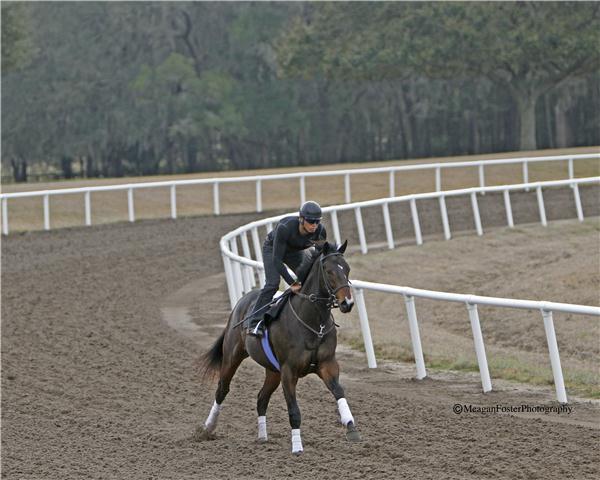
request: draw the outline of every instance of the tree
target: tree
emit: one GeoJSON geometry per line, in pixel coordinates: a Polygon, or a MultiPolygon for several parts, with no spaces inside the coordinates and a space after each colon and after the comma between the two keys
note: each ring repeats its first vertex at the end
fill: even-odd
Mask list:
{"type": "Polygon", "coordinates": [[[7,72],[14,70],[26,65],[32,53],[32,45],[30,37],[26,5],[10,1],[4,1],[1,5],[2,24],[1,41],[2,45],[1,50],[2,57],[1,66],[3,75],[7,72]]]}
{"type": "Polygon", "coordinates": [[[332,4],[317,5],[309,20],[298,20],[280,45],[279,52],[282,70],[286,75],[310,77],[318,73],[337,78],[401,79],[411,75],[425,75],[430,78],[484,77],[509,94],[518,108],[520,123],[520,149],[536,149],[535,105],[538,99],[570,79],[596,71],[600,65],[600,4],[593,2],[577,2],[411,3],[383,2],[379,4],[366,3],[332,4]]]}

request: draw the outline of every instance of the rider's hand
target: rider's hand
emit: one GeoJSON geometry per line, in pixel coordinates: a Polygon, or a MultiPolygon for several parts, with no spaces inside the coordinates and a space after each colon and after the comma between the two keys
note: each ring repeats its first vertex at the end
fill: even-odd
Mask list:
{"type": "Polygon", "coordinates": [[[300,282],[296,281],[290,287],[292,293],[296,294],[300,292],[302,286],[300,282]]]}

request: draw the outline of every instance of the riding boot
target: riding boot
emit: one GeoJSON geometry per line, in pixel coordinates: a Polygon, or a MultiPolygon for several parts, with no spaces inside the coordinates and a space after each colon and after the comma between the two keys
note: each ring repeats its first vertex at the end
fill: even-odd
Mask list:
{"type": "Polygon", "coordinates": [[[274,295],[276,292],[278,285],[271,285],[267,283],[258,297],[250,315],[250,317],[247,321],[247,333],[254,336],[261,337],[264,331],[264,316],[274,295]]]}

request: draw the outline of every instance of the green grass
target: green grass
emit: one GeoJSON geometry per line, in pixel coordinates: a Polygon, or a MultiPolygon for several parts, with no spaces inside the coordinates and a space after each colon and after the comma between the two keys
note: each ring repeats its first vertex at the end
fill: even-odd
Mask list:
{"type": "MultiPolygon", "coordinates": [[[[501,379],[526,384],[541,386],[553,386],[554,382],[549,361],[547,366],[542,367],[526,363],[520,358],[494,356],[496,357],[488,357],[488,365],[492,379],[501,379]]],[[[599,370],[593,371],[585,369],[564,372],[565,386],[570,394],[592,399],[600,399],[600,391],[599,370]]],[[[426,367],[431,370],[438,371],[448,371],[479,372],[479,367],[476,361],[458,354],[453,357],[448,357],[432,355],[424,355],[426,367]]],[[[409,348],[398,345],[386,344],[388,345],[374,345],[375,354],[378,359],[414,363],[414,355],[409,348]]],[[[355,350],[365,352],[363,340],[359,335],[342,339],[343,342],[355,350]]]]}

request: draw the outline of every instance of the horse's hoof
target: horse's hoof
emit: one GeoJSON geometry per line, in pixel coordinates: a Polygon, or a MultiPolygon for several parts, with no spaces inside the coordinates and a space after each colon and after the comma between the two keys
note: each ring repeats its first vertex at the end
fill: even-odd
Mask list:
{"type": "Polygon", "coordinates": [[[257,442],[263,444],[261,443],[266,443],[268,442],[268,438],[266,437],[258,437],[257,442]]]}
{"type": "Polygon", "coordinates": [[[293,452],[291,453],[295,456],[299,456],[302,455],[303,451],[304,450],[298,450],[300,451],[293,452]]]}
{"type": "Polygon", "coordinates": [[[347,441],[352,442],[358,442],[362,441],[362,439],[360,433],[353,424],[349,424],[347,428],[346,437],[347,441]]]}
{"type": "Polygon", "coordinates": [[[192,433],[191,440],[194,442],[200,442],[210,440],[215,440],[216,437],[214,433],[207,430],[204,427],[200,426],[199,427],[198,426],[193,434],[192,433]]]}

